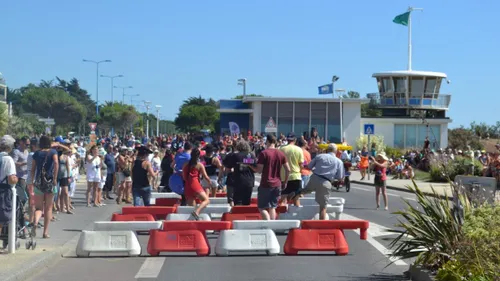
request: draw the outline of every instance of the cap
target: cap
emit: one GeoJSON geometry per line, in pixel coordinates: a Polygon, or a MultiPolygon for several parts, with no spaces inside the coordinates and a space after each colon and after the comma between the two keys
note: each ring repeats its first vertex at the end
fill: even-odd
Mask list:
{"type": "Polygon", "coordinates": [[[65,139],[64,142],[64,144],[71,144],[72,143],[70,139],[65,139]]]}
{"type": "Polygon", "coordinates": [[[156,149],[155,148],[154,153],[159,153],[159,151],[160,150],[156,149]]]}
{"type": "Polygon", "coordinates": [[[296,139],[296,137],[294,133],[292,132],[288,134],[287,137],[288,140],[292,140],[296,139]]]}
{"type": "Polygon", "coordinates": [[[144,146],[141,146],[136,148],[139,152],[145,152],[149,154],[153,153],[150,149],[144,146]]]}
{"type": "Polygon", "coordinates": [[[55,142],[63,143],[64,141],[62,137],[60,136],[58,136],[55,138],[55,142]]]}

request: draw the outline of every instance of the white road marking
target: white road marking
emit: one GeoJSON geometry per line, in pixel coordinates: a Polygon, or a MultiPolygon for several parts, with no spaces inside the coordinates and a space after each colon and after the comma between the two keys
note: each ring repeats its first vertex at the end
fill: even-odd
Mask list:
{"type": "Polygon", "coordinates": [[[144,262],[137,274],[136,273],[135,279],[144,278],[152,278],[156,279],[158,276],[162,268],[165,261],[165,257],[155,257],[153,258],[147,258],[144,262]]]}
{"type": "MultiPolygon", "coordinates": [[[[370,221],[370,225],[369,225],[367,242],[384,255],[392,262],[396,265],[406,266],[408,265],[405,261],[389,256],[393,252],[388,249],[374,238],[389,235],[393,235],[393,233],[387,232],[387,228],[378,224],[374,223],[370,221]]],[[[357,220],[361,219],[344,213],[341,215],[341,219],[346,220],[357,220]]],[[[359,235],[359,229],[354,231],[359,235]]]]}
{"type": "MultiPolygon", "coordinates": [[[[387,195],[389,196],[401,198],[412,201],[416,202],[417,200],[413,198],[405,197],[403,197],[403,196],[391,193],[388,192],[387,195]]],[[[369,189],[361,187],[350,187],[353,189],[361,190],[365,191],[369,191],[370,192],[374,191],[373,189],[369,189]]]]}

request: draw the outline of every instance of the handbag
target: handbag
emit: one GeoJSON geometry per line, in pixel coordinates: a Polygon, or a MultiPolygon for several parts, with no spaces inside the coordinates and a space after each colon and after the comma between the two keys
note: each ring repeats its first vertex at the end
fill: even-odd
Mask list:
{"type": "Polygon", "coordinates": [[[40,172],[35,182],[35,185],[41,192],[46,193],[52,193],[54,184],[53,179],[52,177],[49,177],[46,169],[46,165],[48,157],[51,151],[47,151],[47,154],[41,167],[40,172]]]}
{"type": "MultiPolygon", "coordinates": [[[[7,183],[7,175],[0,183],[0,223],[1,223],[5,224],[10,222],[12,218],[13,202],[12,198],[13,196],[12,186],[7,183]]],[[[4,158],[2,156],[0,159],[4,158]]]]}

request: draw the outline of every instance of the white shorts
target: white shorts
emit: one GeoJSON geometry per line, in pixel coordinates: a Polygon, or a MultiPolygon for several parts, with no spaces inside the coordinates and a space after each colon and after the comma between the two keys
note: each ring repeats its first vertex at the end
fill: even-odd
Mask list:
{"type": "Polygon", "coordinates": [[[204,180],[202,180],[202,187],[206,189],[207,188],[217,188],[218,186],[218,176],[209,176],[210,180],[210,186],[208,186],[206,181],[204,180]]]}
{"type": "Polygon", "coordinates": [[[96,182],[100,183],[101,181],[101,179],[100,170],[96,171],[94,169],[91,169],[87,170],[87,182],[96,182]]]}
{"type": "Polygon", "coordinates": [[[101,179],[101,184],[100,182],[99,188],[102,189],[104,188],[106,182],[107,176],[103,176],[101,179]]]}

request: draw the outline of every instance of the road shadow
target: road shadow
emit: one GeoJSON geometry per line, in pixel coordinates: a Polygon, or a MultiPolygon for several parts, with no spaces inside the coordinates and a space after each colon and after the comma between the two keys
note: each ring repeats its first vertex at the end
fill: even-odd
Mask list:
{"type": "Polygon", "coordinates": [[[343,280],[364,281],[401,281],[410,280],[409,276],[406,271],[404,274],[393,274],[385,273],[373,274],[366,276],[338,276],[345,279],[341,279],[343,280]]]}
{"type": "Polygon", "coordinates": [[[80,229],[63,229],[63,231],[70,232],[81,232],[84,230],[80,229]]]}

